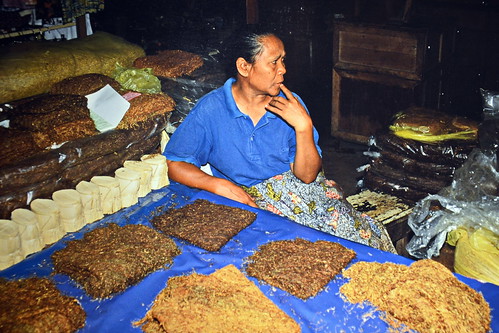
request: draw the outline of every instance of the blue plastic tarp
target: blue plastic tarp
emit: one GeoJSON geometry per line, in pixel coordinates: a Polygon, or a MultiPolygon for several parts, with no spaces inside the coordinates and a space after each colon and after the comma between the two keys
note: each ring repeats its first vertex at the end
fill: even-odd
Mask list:
{"type": "MultiPolygon", "coordinates": [[[[170,277],[194,273],[209,274],[231,263],[244,272],[246,258],[253,254],[261,245],[271,241],[301,238],[311,241],[325,240],[339,243],[355,251],[357,256],[352,262],[364,261],[389,262],[407,265],[413,263],[410,259],[342,239],[298,224],[269,212],[249,207],[207,192],[192,190],[182,185],[175,184],[152,192],[147,196],[140,199],[139,203],[108,216],[99,221],[85,227],[79,232],[68,234],[65,238],[40,252],[30,256],[20,263],[0,272],[0,276],[10,279],[15,279],[33,276],[52,278],[62,293],[77,298],[87,314],[86,326],[78,332],[141,332],[140,328],[133,325],[133,322],[140,320],[151,307],[157,295],[166,285],[170,277]],[[168,209],[180,207],[197,199],[206,199],[213,202],[247,209],[257,213],[257,219],[233,238],[218,252],[210,252],[174,238],[182,253],[176,257],[170,267],[151,273],[136,285],[130,287],[122,293],[116,294],[107,299],[95,300],[89,297],[75,282],[65,275],[53,274],[53,267],[50,257],[53,252],[65,247],[67,241],[80,238],[87,232],[110,223],[150,225],[151,218],[168,209]]],[[[314,297],[304,300],[295,297],[279,289],[260,282],[252,277],[247,277],[252,281],[280,308],[299,323],[303,332],[388,332],[388,325],[380,318],[382,314],[369,304],[351,304],[342,298],[339,289],[348,280],[340,274],[326,286],[324,290],[314,297]]],[[[499,286],[488,283],[484,283],[456,274],[459,279],[477,291],[481,292],[492,308],[492,332],[499,332],[499,286]]]]}

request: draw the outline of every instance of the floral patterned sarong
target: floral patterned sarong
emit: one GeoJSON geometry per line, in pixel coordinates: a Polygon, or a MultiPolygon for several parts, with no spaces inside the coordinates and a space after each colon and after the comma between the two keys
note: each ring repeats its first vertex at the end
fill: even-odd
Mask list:
{"type": "Polygon", "coordinates": [[[334,181],[326,179],[322,171],[314,182],[306,184],[294,176],[291,170],[282,174],[275,176],[249,188],[243,186],[244,190],[252,196],[259,207],[290,219],[300,224],[346,239],[393,253],[397,253],[383,224],[362,213],[355,210],[343,197],[342,191],[334,181]]]}

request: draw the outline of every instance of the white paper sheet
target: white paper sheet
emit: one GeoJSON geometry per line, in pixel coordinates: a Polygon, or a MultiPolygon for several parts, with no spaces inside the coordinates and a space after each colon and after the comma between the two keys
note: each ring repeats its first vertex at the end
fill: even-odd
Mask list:
{"type": "Polygon", "coordinates": [[[130,103],[126,100],[108,84],[96,92],[88,95],[86,95],[87,99],[87,107],[89,108],[91,117],[94,121],[96,128],[99,132],[104,132],[115,128],[120,122],[130,106],[130,103]]]}

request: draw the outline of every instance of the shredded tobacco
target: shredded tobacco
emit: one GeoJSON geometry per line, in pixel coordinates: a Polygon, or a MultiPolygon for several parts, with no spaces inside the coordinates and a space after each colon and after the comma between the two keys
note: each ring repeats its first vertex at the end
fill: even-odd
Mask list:
{"type": "Polygon", "coordinates": [[[156,332],[278,332],[286,333],[301,332],[300,327],[294,320],[281,310],[270,300],[240,271],[234,265],[229,265],[209,275],[194,274],[170,278],[165,289],[158,295],[152,307],[143,319],[135,324],[142,325],[142,330],[149,333],[156,332]]]}
{"type": "Polygon", "coordinates": [[[295,296],[304,299],[314,296],[321,290],[356,256],[355,252],[337,243],[326,241],[320,241],[313,242],[298,238],[294,240],[287,240],[275,241],[262,245],[256,253],[248,258],[248,264],[245,272],[259,280],[286,291],[295,296]]]}
{"type": "Polygon", "coordinates": [[[408,328],[422,332],[445,332],[449,333],[484,332],[490,331],[490,307],[481,294],[460,281],[443,265],[433,260],[426,259],[414,262],[411,266],[390,263],[364,262],[356,263],[342,273],[351,280],[340,288],[340,292],[352,303],[369,302],[385,313],[382,317],[391,327],[392,331],[405,332],[408,328]]]}
{"type": "Polygon", "coordinates": [[[204,60],[200,55],[180,50],[164,50],[157,53],[159,54],[140,57],[135,60],[133,65],[138,68],[151,68],[154,75],[162,77],[173,78],[192,74],[193,72],[204,64],[204,60]]]}
{"type": "Polygon", "coordinates": [[[51,280],[44,278],[38,278],[34,277],[25,279],[8,281],[4,279],[0,279],[0,331],[3,332],[73,332],[85,326],[86,313],[76,299],[68,296],[62,295],[51,280]]]}
{"type": "Polygon", "coordinates": [[[157,229],[166,234],[189,242],[208,251],[218,251],[222,247],[232,238],[243,229],[250,225],[256,218],[256,213],[251,212],[240,208],[217,204],[211,202],[203,199],[199,199],[192,203],[177,209],[171,209],[162,214],[155,217],[151,220],[152,225],[157,229]]]}
{"type": "Polygon", "coordinates": [[[179,255],[180,251],[172,239],[147,226],[141,225],[126,225],[122,227],[115,224],[111,224],[105,227],[93,230],[85,234],[82,240],[70,240],[65,248],[55,252],[52,256],[55,272],[68,275],[82,286],[87,294],[95,298],[105,298],[115,293],[123,291],[128,287],[137,283],[152,272],[172,264],[175,256],[179,255]]]}

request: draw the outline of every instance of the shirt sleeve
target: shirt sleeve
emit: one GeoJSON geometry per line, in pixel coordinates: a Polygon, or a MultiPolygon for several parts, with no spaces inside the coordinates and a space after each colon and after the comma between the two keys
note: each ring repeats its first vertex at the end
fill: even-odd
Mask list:
{"type": "Polygon", "coordinates": [[[211,141],[208,134],[207,127],[208,123],[206,119],[203,119],[203,103],[198,103],[191,111],[175,131],[172,135],[165,149],[164,154],[168,160],[188,162],[199,167],[207,163],[208,154],[211,149],[211,141]]]}

